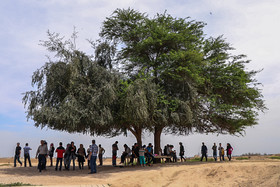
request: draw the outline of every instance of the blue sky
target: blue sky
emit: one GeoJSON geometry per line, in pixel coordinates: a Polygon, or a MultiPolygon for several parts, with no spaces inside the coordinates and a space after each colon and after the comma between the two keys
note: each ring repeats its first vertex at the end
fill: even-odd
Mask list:
{"type": "MultiPolygon", "coordinates": [[[[122,0],[116,1],[92,0],[2,0],[0,3],[0,108],[0,141],[2,145],[0,157],[12,156],[17,141],[23,145],[28,141],[33,149],[37,148],[40,139],[45,139],[50,142],[57,143],[61,141],[65,143],[74,140],[77,144],[82,143],[87,146],[92,138],[88,135],[72,134],[33,127],[33,121],[26,121],[25,110],[21,101],[22,93],[31,89],[31,77],[33,72],[44,64],[48,59],[44,56],[48,53],[43,47],[38,45],[40,40],[47,40],[46,30],[57,32],[69,38],[75,26],[79,34],[78,48],[88,53],[92,52],[89,44],[86,39],[97,39],[102,22],[117,8],[126,8],[130,7],[153,16],[166,10],[173,16],[180,17],[190,17],[198,21],[203,21],[207,23],[205,31],[208,36],[216,36],[223,35],[236,49],[233,54],[246,54],[251,61],[246,68],[255,70],[264,69],[256,78],[263,84],[263,90],[264,98],[269,109],[265,114],[260,114],[259,125],[247,129],[244,137],[205,135],[194,135],[177,137],[169,135],[162,135],[162,144],[171,143],[178,147],[178,142],[182,141],[186,146],[188,156],[192,156],[199,152],[201,141],[205,141],[209,147],[213,142],[232,143],[235,155],[249,152],[272,153],[279,153],[278,143],[280,139],[279,133],[280,89],[280,67],[279,63],[280,55],[279,39],[280,27],[280,1],[276,0],[241,0],[205,0],[191,1],[181,0],[169,1],[156,0],[152,1],[144,0],[122,0]]],[[[122,136],[113,138],[95,137],[98,143],[102,142],[109,156],[111,144],[117,139],[122,144],[127,143],[131,144],[136,141],[130,133],[127,138],[122,136]]],[[[144,137],[144,143],[152,142],[152,134],[146,133],[144,137]]]]}

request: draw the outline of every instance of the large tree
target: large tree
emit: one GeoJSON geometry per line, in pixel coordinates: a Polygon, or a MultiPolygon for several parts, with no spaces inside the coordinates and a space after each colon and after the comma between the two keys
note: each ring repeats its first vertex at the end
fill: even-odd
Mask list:
{"type": "Polygon", "coordinates": [[[203,31],[205,23],[191,20],[187,18],[175,18],[165,13],[157,15],[151,18],[147,15],[131,9],[118,9],[104,21],[98,43],[91,42],[95,50],[94,59],[80,51],[75,49],[75,43],[64,39],[55,34],[49,33],[49,40],[42,43],[49,51],[56,53],[56,61],[51,61],[34,73],[32,81],[37,90],[26,92],[23,100],[28,107],[27,112],[29,117],[34,120],[36,126],[47,126],[53,129],[64,130],[70,132],[89,132],[93,134],[112,136],[130,131],[134,134],[139,144],[143,143],[141,138],[144,130],[150,130],[154,135],[155,153],[159,153],[161,133],[186,134],[193,132],[204,133],[223,133],[236,134],[244,132],[245,128],[256,124],[258,111],[265,109],[258,83],[254,78],[258,71],[246,71],[245,66],[249,62],[244,55],[231,55],[230,51],[234,49],[221,37],[214,38],[206,36],[203,31]]]}
{"type": "Polygon", "coordinates": [[[104,21],[100,36],[117,49],[115,61],[124,73],[131,79],[135,79],[139,73],[143,72],[151,77],[152,81],[158,88],[156,109],[149,114],[150,119],[147,124],[148,128],[154,133],[155,152],[158,153],[160,146],[160,137],[163,130],[167,132],[178,134],[186,134],[193,131],[203,133],[229,133],[231,134],[242,133],[246,127],[256,124],[257,116],[257,110],[262,110],[265,108],[260,91],[257,86],[259,83],[253,78],[257,71],[245,71],[245,64],[248,63],[244,55],[235,56],[230,54],[231,47],[222,37],[212,38],[207,38],[203,31],[204,23],[191,20],[188,18],[175,18],[165,13],[157,15],[150,19],[147,15],[131,9],[117,9],[113,14],[104,21]]]}

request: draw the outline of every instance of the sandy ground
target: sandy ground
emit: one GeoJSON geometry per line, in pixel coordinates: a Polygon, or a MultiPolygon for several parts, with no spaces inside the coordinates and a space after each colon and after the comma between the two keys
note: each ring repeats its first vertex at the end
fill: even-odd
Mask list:
{"type": "MultiPolygon", "coordinates": [[[[254,187],[258,186],[269,187],[280,187],[280,160],[273,160],[266,157],[253,157],[249,160],[241,161],[235,160],[228,162],[215,162],[191,162],[159,164],[156,164],[150,167],[128,166],[123,168],[110,166],[111,160],[105,160],[105,166],[98,168],[98,174],[89,175],[87,167],[83,170],[79,170],[77,166],[75,171],[55,171],[53,167],[49,167],[40,174],[36,168],[36,167],[18,167],[14,168],[12,164],[13,160],[4,158],[0,159],[0,183],[13,183],[18,182],[27,183],[35,185],[52,186],[92,186],[105,187],[109,186],[116,187],[133,186],[138,187],[142,186],[147,187],[163,187],[172,186],[176,187],[225,186],[235,186],[254,187]]],[[[37,160],[32,160],[34,166],[37,164],[37,160]]]]}

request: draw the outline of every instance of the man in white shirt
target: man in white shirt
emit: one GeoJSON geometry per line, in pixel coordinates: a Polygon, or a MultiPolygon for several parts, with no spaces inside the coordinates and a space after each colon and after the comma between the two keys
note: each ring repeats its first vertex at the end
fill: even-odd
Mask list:
{"type": "Polygon", "coordinates": [[[41,140],[41,144],[38,148],[36,154],[36,158],[35,156],[36,160],[38,157],[39,162],[38,160],[38,167],[40,173],[45,167],[46,163],[46,158],[48,154],[48,150],[47,145],[44,140],[41,140]]]}

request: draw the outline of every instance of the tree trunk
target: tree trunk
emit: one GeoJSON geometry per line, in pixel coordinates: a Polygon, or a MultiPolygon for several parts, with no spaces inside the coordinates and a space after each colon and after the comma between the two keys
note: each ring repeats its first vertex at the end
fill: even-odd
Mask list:
{"type": "Polygon", "coordinates": [[[137,141],[137,144],[140,146],[142,146],[142,129],[141,128],[133,127],[134,128],[129,127],[128,130],[132,132],[132,133],[135,137],[137,141]]]}
{"type": "Polygon", "coordinates": [[[159,154],[161,147],[160,143],[161,139],[161,135],[163,128],[161,127],[155,127],[154,132],[154,154],[159,154]]]}
{"type": "Polygon", "coordinates": [[[136,130],[136,135],[135,135],[137,142],[138,146],[142,146],[142,130],[139,131],[141,132],[137,131],[136,130]]]}

